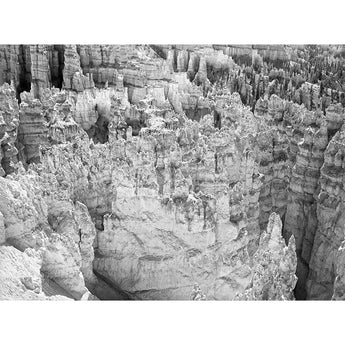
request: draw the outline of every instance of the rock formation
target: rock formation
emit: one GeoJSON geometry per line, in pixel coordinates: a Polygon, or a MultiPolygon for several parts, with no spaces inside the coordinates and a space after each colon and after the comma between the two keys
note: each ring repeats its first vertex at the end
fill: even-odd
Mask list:
{"type": "Polygon", "coordinates": [[[263,232],[260,239],[259,247],[253,257],[254,264],[253,267],[253,273],[251,286],[243,293],[236,296],[236,300],[289,300],[293,299],[293,291],[295,287],[297,279],[295,274],[297,263],[295,243],[294,237],[292,235],[287,246],[285,244],[281,234],[282,224],[280,218],[275,212],[270,215],[267,231],[263,232]]]}
{"type": "Polygon", "coordinates": [[[343,294],[342,244],[344,240],[343,196],[344,156],[344,48],[340,46],[128,45],[7,45],[0,48],[0,266],[5,268],[0,277],[0,298],[5,299],[41,299],[62,298],[85,299],[188,299],[195,283],[209,299],[340,299],[343,294]]]}
{"type": "Polygon", "coordinates": [[[198,284],[196,283],[195,283],[190,297],[191,299],[192,300],[197,301],[202,300],[206,300],[206,297],[202,292],[198,284]]]}

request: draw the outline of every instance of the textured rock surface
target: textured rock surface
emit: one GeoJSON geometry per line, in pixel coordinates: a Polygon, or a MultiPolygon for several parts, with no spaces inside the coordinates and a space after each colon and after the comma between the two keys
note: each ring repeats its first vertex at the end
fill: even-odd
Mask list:
{"type": "Polygon", "coordinates": [[[341,246],[338,250],[338,252],[335,259],[336,261],[336,277],[334,283],[334,288],[332,298],[332,300],[344,300],[345,298],[345,291],[344,270],[345,266],[344,257],[344,241],[341,246]]]}
{"type": "Polygon", "coordinates": [[[59,299],[57,300],[69,299],[68,293],[42,276],[40,270],[42,260],[37,252],[28,250],[22,252],[11,246],[0,246],[0,262],[1,266],[0,275],[0,299],[10,300],[14,299],[31,300],[44,300],[59,299]]]}
{"type": "Polygon", "coordinates": [[[17,156],[18,152],[15,146],[15,143],[17,139],[17,135],[19,123],[19,116],[18,105],[13,87],[5,83],[0,88],[0,134],[1,138],[0,141],[1,145],[0,154],[1,163],[0,172],[0,176],[13,172],[13,166],[18,160],[17,156]]]}
{"type": "Polygon", "coordinates": [[[311,273],[308,280],[310,298],[329,299],[333,293],[333,283],[337,273],[337,268],[341,272],[342,257],[337,255],[338,250],[344,239],[344,192],[343,188],[344,154],[344,127],[336,133],[328,145],[325,153],[325,157],[323,165],[321,169],[320,186],[320,190],[318,195],[317,212],[317,217],[318,221],[310,263],[311,273]]]}
{"type": "Polygon", "coordinates": [[[293,299],[293,293],[297,280],[295,273],[297,264],[296,250],[294,236],[291,237],[287,246],[286,246],[281,234],[282,223],[278,214],[272,213],[269,218],[269,222],[267,226],[267,230],[261,235],[259,247],[253,257],[253,273],[251,287],[247,289],[244,293],[236,296],[236,300],[289,300],[293,299]]]}
{"type": "Polygon", "coordinates": [[[291,299],[295,283],[294,269],[299,279],[294,292],[297,299],[339,299],[342,295],[342,250],[338,250],[344,240],[344,197],[343,188],[344,162],[344,49],[340,46],[330,46],[140,45],[123,46],[101,45],[9,45],[0,47],[0,247],[10,280],[1,275],[2,298],[15,298],[36,299],[59,295],[77,299],[95,298],[188,299],[195,282],[209,299],[291,299]],[[27,263],[30,270],[11,274],[10,268],[17,259],[27,263]],[[27,251],[38,253],[39,261],[27,255],[27,251]]]}

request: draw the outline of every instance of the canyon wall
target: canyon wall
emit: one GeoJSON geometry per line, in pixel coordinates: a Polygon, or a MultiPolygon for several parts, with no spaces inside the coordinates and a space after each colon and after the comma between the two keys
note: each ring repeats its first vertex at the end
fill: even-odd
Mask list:
{"type": "Polygon", "coordinates": [[[188,299],[196,282],[208,299],[293,299],[293,290],[297,299],[337,299],[341,296],[342,256],[338,250],[344,240],[342,210],[344,96],[341,71],[343,60],[341,47],[288,46],[188,46],[37,45],[35,46],[0,46],[0,113],[2,117],[1,146],[1,169],[0,226],[1,260],[9,271],[17,260],[30,262],[22,276],[11,274],[1,278],[2,298],[188,299]]]}

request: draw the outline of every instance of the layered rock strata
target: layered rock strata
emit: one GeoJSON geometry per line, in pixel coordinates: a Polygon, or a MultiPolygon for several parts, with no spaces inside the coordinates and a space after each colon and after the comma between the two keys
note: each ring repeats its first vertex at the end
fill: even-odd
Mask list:
{"type": "Polygon", "coordinates": [[[0,155],[1,161],[0,240],[3,260],[9,268],[20,257],[33,269],[23,277],[15,276],[5,284],[3,298],[10,298],[12,286],[16,298],[22,293],[29,298],[47,298],[43,288],[48,280],[52,296],[61,295],[76,299],[87,298],[90,292],[100,298],[189,299],[193,283],[198,283],[208,299],[233,299],[236,295],[245,293],[253,299],[290,299],[295,282],[292,272],[296,266],[292,253],[295,241],[298,280],[295,291],[297,299],[341,299],[342,257],[338,249],[344,240],[342,212],[343,140],[344,105],[343,48],[335,46],[197,46],[25,45],[0,47],[0,155]],[[281,284],[259,293],[273,278],[278,277],[281,284]],[[271,253],[267,243],[273,235],[277,253],[271,253]],[[34,252],[37,260],[25,254],[27,250],[34,252]],[[288,246],[282,246],[281,232],[288,246]],[[286,264],[277,269],[279,259],[286,264]],[[278,214],[284,224],[279,227],[278,214]]]}

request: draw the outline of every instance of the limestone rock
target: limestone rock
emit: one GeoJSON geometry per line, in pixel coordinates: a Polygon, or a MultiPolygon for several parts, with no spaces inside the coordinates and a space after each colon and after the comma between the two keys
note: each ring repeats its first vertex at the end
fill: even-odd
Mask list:
{"type": "Polygon", "coordinates": [[[202,292],[198,284],[196,283],[195,282],[190,298],[192,300],[198,300],[196,301],[202,300],[206,300],[206,297],[202,292]]]}
{"type": "Polygon", "coordinates": [[[282,223],[278,214],[272,213],[270,216],[267,230],[261,235],[259,247],[253,258],[253,269],[252,286],[243,293],[238,295],[235,299],[242,300],[289,300],[293,299],[293,293],[297,280],[295,273],[297,264],[297,259],[295,251],[295,243],[293,235],[289,241],[288,246],[286,246],[282,237],[282,223]]]}
{"type": "Polygon", "coordinates": [[[14,164],[18,162],[17,155],[18,151],[15,146],[15,143],[17,139],[17,134],[19,122],[19,116],[18,105],[17,101],[15,97],[16,95],[15,91],[12,86],[11,86],[6,83],[0,86],[0,146],[0,160],[1,158],[0,176],[3,176],[14,171],[14,164]]]}
{"type": "Polygon", "coordinates": [[[59,287],[49,284],[49,282],[43,279],[40,272],[41,264],[41,259],[38,253],[34,251],[28,251],[22,252],[11,246],[0,246],[0,262],[1,266],[0,275],[0,300],[11,300],[15,299],[26,300],[68,300],[70,297],[59,287]]]}
{"type": "Polygon", "coordinates": [[[344,193],[342,185],[344,162],[344,146],[343,142],[344,134],[344,125],[334,136],[328,145],[324,155],[324,162],[321,169],[320,184],[319,195],[318,193],[317,216],[318,222],[311,254],[310,265],[310,272],[307,284],[308,291],[310,298],[326,299],[330,299],[333,293],[333,284],[336,276],[337,258],[338,250],[344,240],[343,221],[343,209],[344,205],[343,201],[344,193]]]}
{"type": "Polygon", "coordinates": [[[334,283],[334,287],[333,291],[332,300],[344,300],[345,296],[344,295],[345,291],[344,280],[344,266],[345,268],[344,261],[344,241],[338,251],[336,259],[336,277],[334,283]]]}
{"type": "Polygon", "coordinates": [[[189,299],[194,282],[201,287],[208,299],[233,299],[237,295],[244,299],[292,299],[293,288],[297,299],[342,299],[342,250],[338,250],[344,240],[343,223],[344,127],[345,86],[343,50],[338,46],[196,45],[6,45],[0,48],[0,247],[7,274],[14,277],[2,284],[3,297],[35,299],[61,295],[76,299],[108,298],[161,299],[189,299]],[[28,264],[29,271],[15,264],[18,259],[28,264]],[[10,271],[11,265],[19,270],[18,274],[10,271]],[[294,270],[299,279],[296,285],[294,270]]]}

